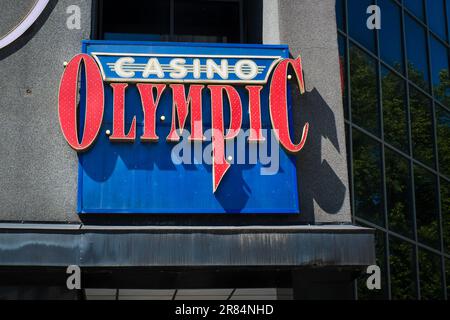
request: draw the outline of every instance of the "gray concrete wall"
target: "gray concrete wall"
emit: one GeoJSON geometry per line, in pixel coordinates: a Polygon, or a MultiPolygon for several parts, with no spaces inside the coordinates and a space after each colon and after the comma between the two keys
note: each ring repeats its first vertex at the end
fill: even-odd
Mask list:
{"type": "MultiPolygon", "coordinates": [[[[76,221],[77,161],[76,155],[68,146],[60,132],[57,111],[57,98],[58,86],[63,69],[63,63],[81,51],[81,40],[89,38],[91,5],[91,0],[61,0],[50,2],[47,8],[37,22],[17,41],[0,51],[0,134],[1,138],[0,143],[0,221],[76,221]],[[79,5],[82,13],[82,30],[67,30],[66,25],[66,8],[71,5],[79,5]]],[[[27,13],[27,5],[17,5],[18,0],[2,0],[2,10],[0,22],[0,29],[4,32],[13,25],[9,19],[3,19],[4,15],[20,17],[27,13]]]]}
{"type": "MultiPolygon", "coordinates": [[[[80,40],[89,38],[91,6],[91,0],[53,0],[36,24],[22,37],[12,45],[0,51],[0,123],[0,221],[55,222],[80,222],[76,213],[77,169],[77,155],[68,147],[61,134],[57,117],[57,97],[58,85],[63,69],[63,62],[80,52],[80,40]],[[68,30],[66,26],[66,7],[74,4],[80,6],[82,15],[82,30],[68,30]]],[[[238,224],[246,219],[250,223],[282,224],[350,222],[344,126],[340,89],[338,54],[335,23],[334,0],[264,0],[264,42],[269,43],[288,43],[294,56],[302,53],[307,93],[301,97],[295,97],[295,120],[299,128],[305,120],[311,123],[311,133],[306,148],[298,155],[299,183],[302,215],[279,221],[263,218],[257,221],[252,217],[221,217],[222,224],[238,224]]],[[[16,6],[17,0],[2,0],[2,7],[9,11],[9,16],[22,16],[26,11],[27,5],[16,6]]],[[[3,34],[11,25],[10,19],[1,18],[0,30],[3,34]]],[[[191,218],[186,218],[182,223],[199,224],[191,218]]],[[[158,217],[162,220],[174,218],[158,217]]],[[[180,221],[172,220],[173,225],[180,221]]]]}
{"type": "Polygon", "coordinates": [[[306,146],[297,156],[298,181],[300,193],[299,197],[302,212],[306,215],[305,219],[319,223],[351,222],[347,163],[346,156],[345,133],[341,88],[335,10],[335,0],[265,0],[266,9],[264,19],[266,36],[262,39],[270,43],[276,42],[278,29],[280,43],[288,44],[293,57],[302,56],[306,92],[303,96],[294,96],[294,121],[297,131],[297,137],[301,134],[300,129],[306,121],[310,123],[310,133],[306,146]],[[278,14],[278,25],[270,15],[278,14]]]}

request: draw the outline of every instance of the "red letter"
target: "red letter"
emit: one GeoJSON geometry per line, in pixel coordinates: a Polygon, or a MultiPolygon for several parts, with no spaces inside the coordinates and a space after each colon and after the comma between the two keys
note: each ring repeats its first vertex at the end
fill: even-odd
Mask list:
{"type": "Polygon", "coordinates": [[[223,177],[231,165],[225,160],[225,152],[224,139],[232,139],[238,135],[241,128],[242,120],[242,106],[239,94],[232,86],[222,85],[212,85],[208,87],[211,92],[211,100],[212,132],[212,153],[213,175],[213,191],[215,193],[223,177]],[[231,116],[230,123],[230,129],[227,135],[224,137],[223,108],[223,89],[226,92],[230,103],[231,116]]]}
{"type": "Polygon", "coordinates": [[[110,85],[113,89],[113,133],[110,137],[110,140],[115,141],[126,141],[133,142],[136,137],[136,117],[134,117],[128,134],[125,134],[125,91],[128,85],[125,83],[114,83],[110,85]]]}
{"type": "Polygon", "coordinates": [[[285,149],[290,152],[298,152],[303,148],[307,138],[309,126],[309,123],[306,123],[303,129],[302,137],[300,143],[296,145],[290,140],[287,106],[287,85],[286,87],[287,71],[290,64],[293,68],[297,78],[299,88],[301,93],[305,92],[303,79],[301,58],[299,57],[296,59],[285,59],[281,61],[275,69],[270,87],[270,112],[273,128],[278,139],[285,149]]]}
{"type": "Polygon", "coordinates": [[[159,84],[137,84],[137,87],[140,93],[144,115],[144,132],[140,139],[143,141],[159,141],[159,138],[156,134],[156,113],[161,96],[167,85],[159,84]],[[156,103],[153,94],[153,88],[156,88],[157,93],[156,98],[156,103]]]}
{"type": "Polygon", "coordinates": [[[178,114],[178,120],[180,131],[181,133],[183,131],[189,110],[189,104],[191,107],[191,135],[188,140],[201,141],[206,140],[203,135],[202,114],[202,91],[204,87],[203,85],[191,85],[189,91],[188,97],[186,100],[184,85],[180,84],[169,85],[173,92],[172,126],[166,141],[176,142],[180,140],[180,138],[176,131],[176,114],[178,114]]]}
{"type": "Polygon", "coordinates": [[[102,77],[99,69],[94,59],[88,55],[84,54],[79,54],[73,58],[66,68],[60,83],[59,96],[59,105],[58,109],[60,125],[64,136],[69,145],[75,150],[81,152],[87,150],[95,140],[100,129],[103,117],[104,107],[104,90],[102,77]],[[82,62],[84,63],[86,72],[86,101],[85,124],[81,143],[79,142],[77,124],[77,106],[78,78],[80,67],[82,62]]]}
{"type": "Polygon", "coordinates": [[[249,93],[249,106],[250,128],[250,135],[248,141],[253,142],[266,141],[262,134],[261,106],[260,92],[264,88],[261,86],[245,86],[249,93]]]}

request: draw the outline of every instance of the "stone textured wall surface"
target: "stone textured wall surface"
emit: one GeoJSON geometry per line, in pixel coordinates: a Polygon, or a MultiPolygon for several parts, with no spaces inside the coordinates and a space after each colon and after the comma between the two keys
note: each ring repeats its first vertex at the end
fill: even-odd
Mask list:
{"type": "MultiPolygon", "coordinates": [[[[77,189],[77,156],[64,141],[57,118],[57,102],[58,86],[63,69],[63,62],[80,52],[82,39],[88,39],[90,34],[91,14],[91,0],[52,0],[43,14],[27,33],[7,48],[0,50],[0,170],[0,222],[80,222],[76,213],[77,189]],[[81,30],[70,30],[66,27],[67,7],[71,5],[78,5],[81,9],[82,18],[81,30]]],[[[282,43],[290,45],[292,56],[302,55],[307,92],[303,96],[294,95],[295,124],[300,129],[305,121],[309,121],[311,126],[310,137],[305,148],[298,156],[299,187],[302,213],[300,217],[289,217],[285,223],[351,223],[350,213],[343,114],[341,98],[334,0],[263,0],[264,42],[269,43],[282,43]]],[[[11,12],[7,15],[19,17],[27,12],[27,4],[16,6],[17,0],[2,0],[2,8],[11,12]]],[[[14,23],[2,17],[0,21],[0,32],[5,33],[14,23]]],[[[234,217],[230,221],[223,218],[224,224],[244,218],[251,224],[254,218],[234,217]]]]}
{"type": "MultiPolygon", "coordinates": [[[[77,161],[76,154],[69,148],[60,131],[57,112],[57,97],[60,78],[63,71],[63,62],[80,52],[82,39],[88,39],[90,34],[91,0],[60,0],[50,1],[47,8],[32,27],[21,37],[9,46],[0,50],[0,124],[0,217],[0,221],[27,221],[56,222],[76,221],[77,161]],[[81,9],[81,30],[70,30],[66,27],[67,9],[71,5],[78,5],[81,9]]],[[[3,19],[3,15],[22,17],[27,13],[26,6],[17,5],[18,0],[2,0],[2,10],[0,22],[0,30],[4,31],[14,23],[3,19]]]]}
{"type": "Polygon", "coordinates": [[[304,121],[310,122],[310,130],[309,139],[305,147],[298,155],[297,167],[298,171],[299,194],[301,209],[307,220],[316,223],[334,223],[339,222],[346,223],[351,222],[348,176],[346,152],[344,118],[341,91],[341,86],[335,11],[335,0],[278,0],[278,7],[280,42],[289,45],[291,54],[294,59],[301,54],[306,88],[306,93],[300,97],[294,93],[299,91],[294,89],[293,107],[294,113],[294,121],[297,130],[296,135],[300,136],[304,121]]]}

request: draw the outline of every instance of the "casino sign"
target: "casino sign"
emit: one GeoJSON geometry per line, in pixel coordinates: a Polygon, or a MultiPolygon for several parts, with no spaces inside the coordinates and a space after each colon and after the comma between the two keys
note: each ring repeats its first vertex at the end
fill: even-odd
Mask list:
{"type": "Polygon", "coordinates": [[[103,41],[84,41],[82,54],[77,55],[67,64],[60,83],[58,108],[61,130],[68,144],[79,153],[78,212],[87,213],[299,213],[295,162],[291,155],[303,149],[307,140],[309,124],[304,122],[301,139],[297,143],[292,140],[292,128],[289,78],[294,77],[302,94],[304,90],[301,58],[289,59],[287,46],[159,43],[103,41]],[[227,142],[236,138],[248,129],[247,146],[268,144],[272,133],[284,150],[280,154],[280,172],[272,176],[261,176],[258,172],[261,165],[236,164],[236,170],[227,158],[227,142]],[[203,164],[175,165],[170,161],[170,149],[182,140],[181,136],[184,130],[189,131],[188,142],[201,145],[210,140],[212,162],[210,168],[203,164]],[[208,175],[212,176],[212,193],[210,183],[209,192],[205,180],[208,175]],[[211,137],[205,135],[206,129],[211,131],[211,137]]]}

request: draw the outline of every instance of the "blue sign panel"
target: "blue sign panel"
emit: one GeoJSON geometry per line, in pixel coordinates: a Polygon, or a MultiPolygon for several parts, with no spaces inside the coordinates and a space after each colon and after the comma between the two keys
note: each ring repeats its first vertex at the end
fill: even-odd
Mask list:
{"type": "MultiPolygon", "coordinates": [[[[102,126],[98,138],[89,150],[79,154],[78,210],[80,214],[97,213],[240,213],[244,214],[275,213],[294,214],[299,212],[295,160],[279,146],[272,132],[269,111],[269,89],[266,83],[270,82],[271,73],[279,60],[288,57],[288,47],[280,45],[239,45],[149,42],[84,41],[83,52],[93,57],[99,66],[104,82],[105,105],[102,126]],[[173,92],[168,88],[162,93],[156,112],[156,130],[159,140],[155,142],[114,142],[108,137],[113,128],[113,91],[111,83],[128,83],[125,98],[125,128],[130,128],[135,118],[137,128],[136,137],[142,136],[144,128],[143,106],[137,83],[184,84],[188,94],[190,85],[197,84],[205,85],[202,95],[202,117],[205,142],[189,141],[190,114],[187,119],[184,132],[178,131],[182,141],[175,143],[165,141],[171,131],[173,115],[173,92]],[[211,141],[211,92],[205,88],[215,84],[229,84],[237,90],[242,104],[242,119],[241,134],[226,143],[225,157],[231,165],[215,193],[212,188],[211,141]],[[245,87],[250,85],[264,86],[260,94],[261,104],[261,121],[265,142],[249,143],[245,133],[250,127],[249,94],[245,87]]],[[[223,101],[224,127],[228,129],[231,117],[229,103],[225,93],[223,101]]],[[[83,126],[86,87],[82,83],[80,101],[80,126],[83,126]]]]}

